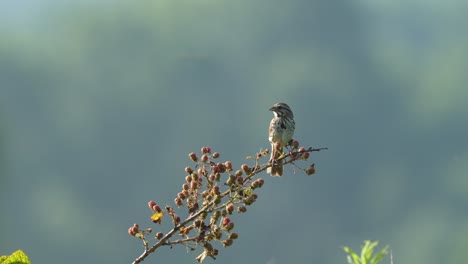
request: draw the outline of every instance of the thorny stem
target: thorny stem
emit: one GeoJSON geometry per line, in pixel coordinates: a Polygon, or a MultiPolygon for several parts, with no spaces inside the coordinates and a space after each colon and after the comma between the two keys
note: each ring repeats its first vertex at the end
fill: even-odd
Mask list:
{"type": "MultiPolygon", "coordinates": [[[[199,236],[171,241],[168,240],[177,232],[188,223],[194,221],[199,216],[204,213],[211,213],[224,207],[231,203],[235,205],[239,203],[233,203],[235,196],[217,207],[213,200],[206,204],[195,213],[190,216],[185,220],[177,225],[165,235],[155,244],[148,248],[148,243],[144,238],[144,245],[145,249],[143,253],[135,259],[132,263],[137,264],[141,262],[158,248],[166,245],[185,244],[188,242],[197,242],[199,236]]],[[[255,159],[255,165],[252,170],[244,179],[240,185],[233,189],[231,188],[219,194],[221,199],[234,192],[238,189],[243,187],[252,180],[253,177],[263,171],[272,166],[271,164],[267,164],[259,165],[259,161],[263,156],[258,154],[255,159]]],[[[310,147],[301,152],[296,151],[290,152],[278,159],[279,160],[284,160],[290,157],[290,159],[284,162],[283,165],[289,164],[301,159],[301,154],[307,152],[317,152],[322,150],[326,150],[329,148],[314,148],[310,147]]]]}

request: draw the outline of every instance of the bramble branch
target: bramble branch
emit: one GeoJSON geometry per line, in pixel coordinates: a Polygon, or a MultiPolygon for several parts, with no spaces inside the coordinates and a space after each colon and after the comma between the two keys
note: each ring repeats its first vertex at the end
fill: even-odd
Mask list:
{"type": "MultiPolygon", "coordinates": [[[[144,248],[143,253],[134,260],[134,264],[140,263],[148,256],[162,246],[184,245],[192,250],[201,247],[204,251],[195,259],[199,262],[203,262],[206,257],[216,258],[218,251],[211,243],[218,242],[224,247],[228,247],[238,238],[238,234],[233,232],[234,224],[228,216],[234,213],[245,213],[248,206],[252,205],[259,196],[253,192],[264,185],[262,177],[254,180],[255,176],[272,166],[269,162],[260,165],[260,160],[269,155],[269,149],[261,151],[255,155],[255,165],[251,167],[246,164],[242,165],[240,170],[234,171],[231,162],[215,162],[221,155],[217,152],[211,153],[210,147],[203,147],[201,151],[202,155],[199,159],[195,153],[190,153],[189,157],[195,164],[195,168],[186,167],[184,171],[188,174],[185,178],[185,182],[174,200],[175,205],[180,208],[186,208],[188,216],[183,222],[172,207],[166,206],[164,210],[154,201],[148,202],[148,206],[152,211],[151,220],[155,223],[161,223],[164,216],[169,217],[175,226],[165,234],[159,232],[150,240],[146,238],[153,232],[152,228],[142,229],[136,224],[129,228],[128,233],[142,240],[144,248]],[[183,238],[170,240],[177,234],[183,238]],[[151,247],[149,241],[156,241],[151,247]]],[[[307,160],[312,152],[317,152],[328,148],[310,148],[299,147],[299,141],[292,141],[288,148],[288,152],[283,154],[276,160],[282,160],[283,165],[292,164],[298,167],[295,162],[299,160],[307,160]]],[[[314,163],[307,168],[302,170],[308,175],[315,174],[314,163]]]]}

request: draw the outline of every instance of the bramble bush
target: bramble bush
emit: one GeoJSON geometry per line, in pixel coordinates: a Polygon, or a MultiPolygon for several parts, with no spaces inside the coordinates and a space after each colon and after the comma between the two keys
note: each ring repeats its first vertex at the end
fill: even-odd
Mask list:
{"type": "MultiPolygon", "coordinates": [[[[249,207],[253,205],[258,198],[257,192],[265,183],[264,179],[255,177],[271,166],[270,162],[262,164],[261,160],[269,155],[269,150],[262,150],[253,157],[246,157],[253,161],[253,165],[243,164],[236,170],[231,161],[219,162],[220,153],[211,151],[210,147],[202,147],[200,156],[193,152],[188,155],[194,165],[185,167],[186,176],[180,191],[174,196],[174,206],[167,206],[163,208],[154,201],[149,201],[148,206],[151,211],[151,219],[153,223],[161,224],[164,218],[169,218],[172,222],[172,229],[165,233],[159,231],[154,233],[152,228],[142,228],[136,223],[128,229],[128,234],[141,240],[144,248],[143,253],[135,259],[133,263],[139,263],[162,246],[182,245],[191,250],[200,249],[201,253],[195,258],[199,262],[203,262],[206,257],[215,259],[219,252],[219,247],[227,248],[237,241],[239,235],[230,216],[234,214],[243,214],[247,212],[249,207]]],[[[277,159],[282,161],[283,166],[291,165],[309,175],[315,174],[315,165],[311,164],[305,168],[300,167],[297,163],[309,159],[310,153],[317,152],[326,148],[299,147],[299,142],[295,140],[288,145],[288,150],[277,159]]]]}

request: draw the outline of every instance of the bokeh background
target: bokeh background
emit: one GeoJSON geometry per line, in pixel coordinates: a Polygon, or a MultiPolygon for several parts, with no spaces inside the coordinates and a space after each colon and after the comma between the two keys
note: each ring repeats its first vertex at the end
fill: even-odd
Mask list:
{"type": "MultiPolygon", "coordinates": [[[[306,146],[329,147],[328,151],[312,154],[318,172],[312,177],[290,171],[280,179],[262,175],[267,182],[258,193],[260,199],[235,223],[240,239],[230,248],[221,251],[217,263],[347,263],[341,245],[358,250],[363,240],[370,239],[391,246],[395,263],[465,263],[468,258],[468,117],[468,33],[468,2],[460,0],[437,1],[303,0],[282,1],[252,0],[223,1],[219,0],[99,1],[30,1],[0,1],[0,254],[8,254],[21,247],[35,263],[128,263],[141,253],[141,242],[127,234],[127,228],[135,222],[158,229],[149,220],[148,200],[153,199],[162,204],[171,204],[184,179],[184,167],[191,164],[186,154],[207,145],[238,166],[246,162],[245,157],[268,147],[267,128],[272,115],[267,109],[277,101],[288,102],[294,111],[297,125],[295,138],[306,146]]],[[[163,248],[144,263],[193,263],[197,253],[180,248],[163,248]]]]}

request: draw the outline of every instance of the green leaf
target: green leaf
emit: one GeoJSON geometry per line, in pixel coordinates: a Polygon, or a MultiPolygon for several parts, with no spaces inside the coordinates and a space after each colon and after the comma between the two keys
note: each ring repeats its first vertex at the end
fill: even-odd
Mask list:
{"type": "Polygon", "coordinates": [[[378,264],[388,252],[388,250],[389,246],[387,244],[387,246],[383,248],[380,252],[373,256],[370,263],[373,264],[378,264]]]}
{"type": "Polygon", "coordinates": [[[0,259],[2,261],[1,264],[29,264],[31,263],[28,258],[26,254],[21,250],[17,250],[9,256],[8,257],[4,256],[3,255],[0,259]]]}
{"type": "Polygon", "coordinates": [[[343,249],[351,258],[353,262],[351,263],[354,264],[361,264],[361,261],[359,256],[348,247],[343,247],[343,249]]]}

